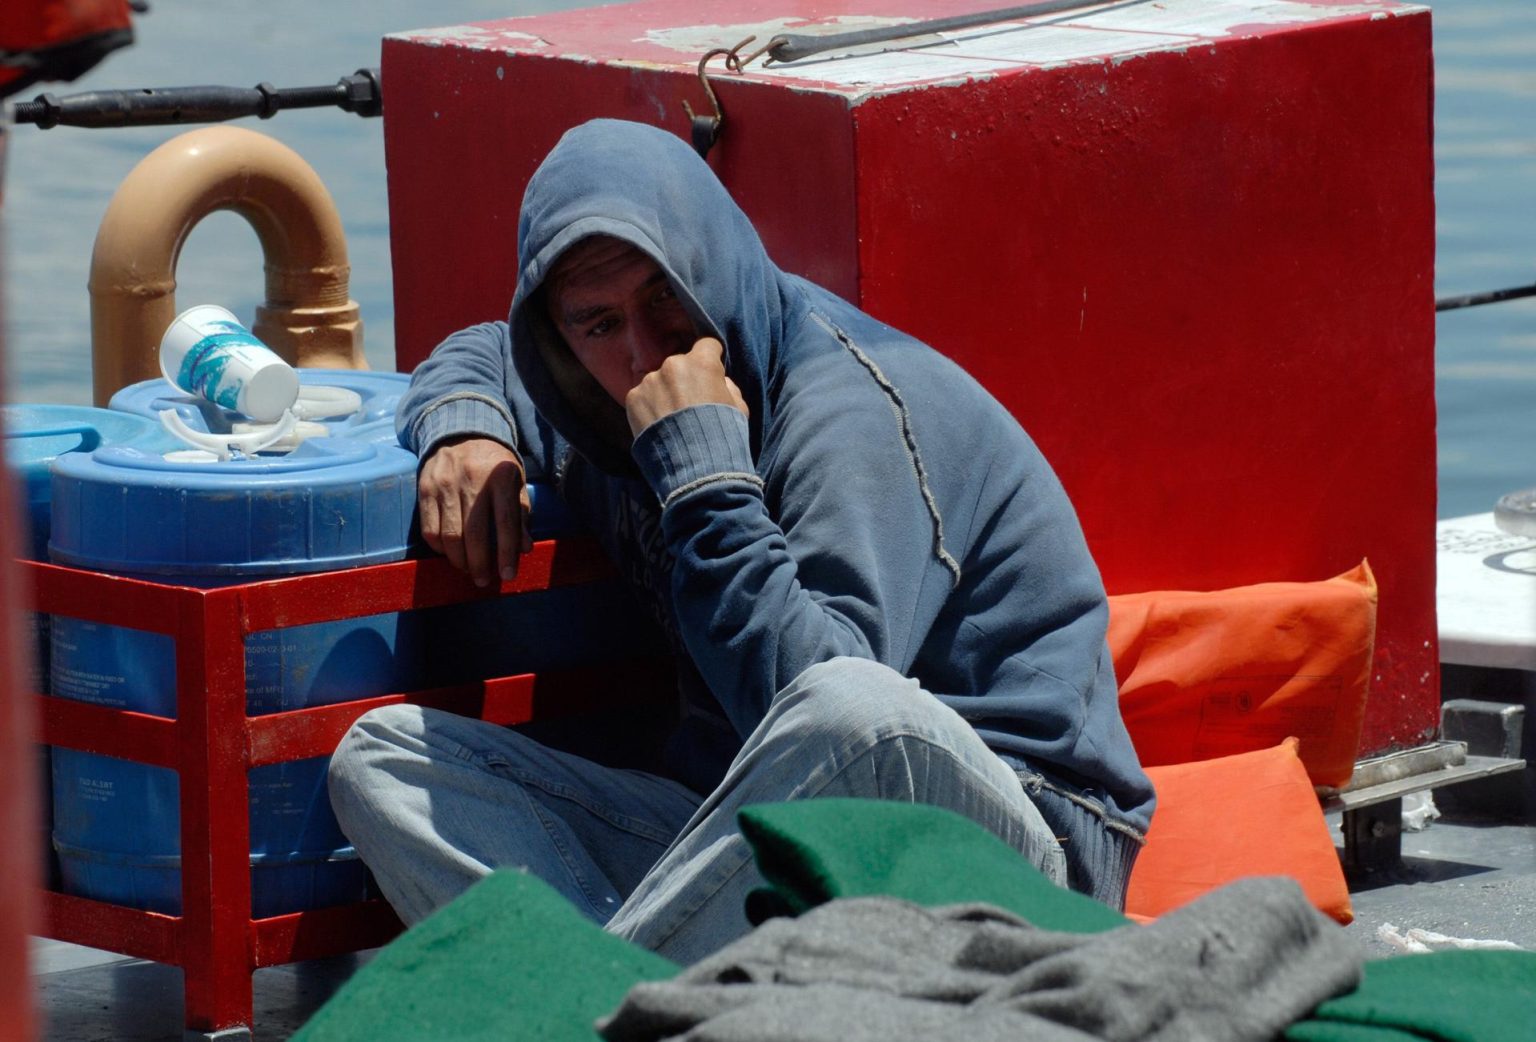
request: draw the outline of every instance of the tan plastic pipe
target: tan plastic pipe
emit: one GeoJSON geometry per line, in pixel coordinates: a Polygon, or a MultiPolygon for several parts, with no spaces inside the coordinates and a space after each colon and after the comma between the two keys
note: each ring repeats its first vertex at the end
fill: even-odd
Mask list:
{"type": "Polygon", "coordinates": [[[265,260],[266,301],[256,312],[253,333],[294,366],[366,369],[358,304],[348,298],[350,269],[341,223],[332,199],[314,170],[290,148],[265,135],[236,127],[216,126],[181,134],[148,154],[125,178],[110,203],[95,240],[90,275],[94,401],[101,407],[123,386],[160,375],[158,352],[160,339],[177,314],[175,271],[182,245],[193,228],[214,210],[231,210],[247,219],[257,234],[265,260]]]}

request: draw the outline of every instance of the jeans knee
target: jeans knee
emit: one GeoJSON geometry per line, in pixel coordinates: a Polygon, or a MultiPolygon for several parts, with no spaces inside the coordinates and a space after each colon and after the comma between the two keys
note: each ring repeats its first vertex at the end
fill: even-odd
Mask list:
{"type": "Polygon", "coordinates": [[[843,736],[873,739],[895,734],[925,735],[949,733],[955,726],[968,727],[965,722],[913,680],[880,663],[871,660],[841,656],[807,668],[783,693],[793,701],[785,706],[786,712],[814,717],[817,729],[834,741],[843,736]]]}
{"type": "Polygon", "coordinates": [[[349,795],[367,792],[372,787],[366,778],[377,768],[380,753],[401,746],[403,738],[412,732],[412,723],[420,720],[418,707],[401,704],[381,707],[369,711],[357,719],[344,735],[333,752],[327,770],[327,783],[334,803],[338,790],[349,795]]]}

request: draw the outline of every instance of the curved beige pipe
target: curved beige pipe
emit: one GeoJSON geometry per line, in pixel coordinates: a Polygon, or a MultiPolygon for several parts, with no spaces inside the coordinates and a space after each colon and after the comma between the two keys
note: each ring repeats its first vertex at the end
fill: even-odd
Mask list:
{"type": "Polygon", "coordinates": [[[291,364],[310,367],[366,369],[358,305],[348,295],[349,266],[342,227],[332,199],[314,170],[290,148],[265,135],[235,127],[215,126],[182,134],[149,153],[126,177],[112,199],[96,236],[90,275],[94,400],[101,407],[123,386],[159,375],[158,350],[160,339],[177,314],[175,271],[182,245],[195,225],[215,210],[231,210],[243,216],[255,230],[265,259],[266,303],[257,309],[253,332],[291,364]]]}

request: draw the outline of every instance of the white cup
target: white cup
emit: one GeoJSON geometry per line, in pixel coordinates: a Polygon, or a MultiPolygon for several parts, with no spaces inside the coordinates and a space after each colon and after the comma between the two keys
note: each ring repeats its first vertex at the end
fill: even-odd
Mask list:
{"type": "Polygon", "coordinates": [[[166,331],[160,345],[160,367],[167,380],[184,392],[201,396],[223,408],[236,411],[258,422],[273,422],[294,405],[300,388],[296,371],[256,337],[229,310],[213,305],[199,305],[181,312],[166,331]]]}

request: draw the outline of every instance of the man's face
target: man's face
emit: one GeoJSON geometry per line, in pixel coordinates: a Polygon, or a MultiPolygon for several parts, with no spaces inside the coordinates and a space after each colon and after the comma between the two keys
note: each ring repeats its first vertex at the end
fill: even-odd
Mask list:
{"type": "Polygon", "coordinates": [[[627,394],[649,373],[657,369],[668,356],[688,352],[697,338],[697,331],[660,267],[645,252],[612,237],[594,237],[580,241],[560,258],[547,281],[546,304],[550,318],[577,359],[616,402],[623,406],[627,394]]]}

